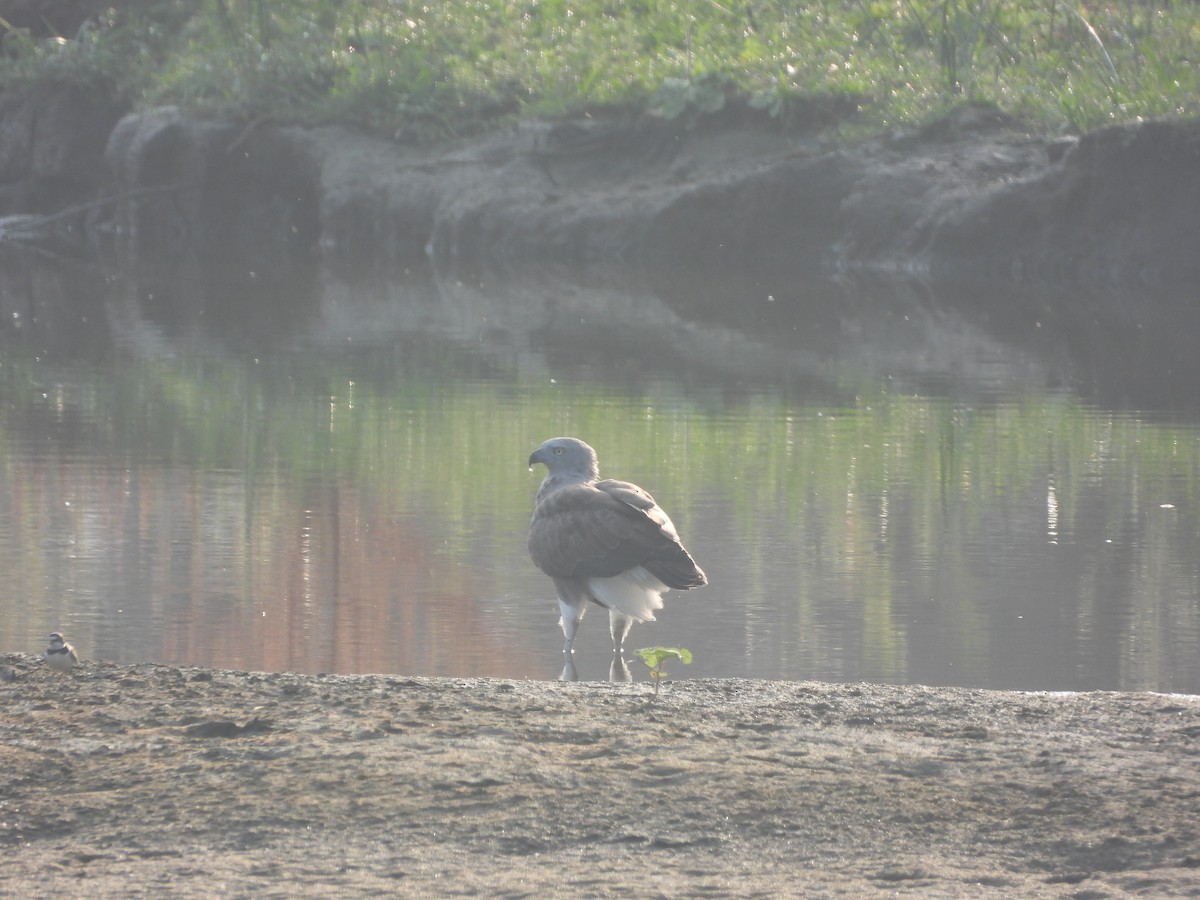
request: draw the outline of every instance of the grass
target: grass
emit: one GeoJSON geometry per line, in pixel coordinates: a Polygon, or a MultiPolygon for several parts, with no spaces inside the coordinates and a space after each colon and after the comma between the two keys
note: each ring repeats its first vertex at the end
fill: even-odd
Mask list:
{"type": "Polygon", "coordinates": [[[875,128],[927,119],[964,100],[992,102],[1054,133],[1152,117],[1196,115],[1200,110],[1200,4],[1186,0],[1069,4],[1059,0],[826,0],[801,5],[791,0],[331,0],[157,0],[104,10],[75,35],[39,36],[6,25],[0,67],[0,91],[21,91],[45,82],[79,80],[106,86],[140,105],[176,103],[205,113],[311,123],[337,122],[425,140],[462,135],[497,126],[519,115],[567,113],[608,106],[641,109],[654,105],[670,116],[713,110],[732,89],[783,121],[809,96],[850,97],[861,109],[860,124],[875,128]]]}

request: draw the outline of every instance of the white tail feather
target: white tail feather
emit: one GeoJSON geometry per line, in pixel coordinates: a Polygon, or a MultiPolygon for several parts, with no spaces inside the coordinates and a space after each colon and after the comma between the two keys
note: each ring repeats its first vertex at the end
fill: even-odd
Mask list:
{"type": "Polygon", "coordinates": [[[589,593],[602,605],[632,618],[639,622],[654,621],[654,611],[664,608],[662,594],[669,590],[668,586],[640,565],[617,576],[605,578],[592,578],[587,581],[589,593]]]}

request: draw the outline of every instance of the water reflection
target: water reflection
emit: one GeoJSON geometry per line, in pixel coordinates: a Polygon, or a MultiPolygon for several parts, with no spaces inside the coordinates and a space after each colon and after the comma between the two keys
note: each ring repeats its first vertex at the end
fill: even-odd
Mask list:
{"type": "MultiPolygon", "coordinates": [[[[10,561],[0,595],[0,651],[33,651],[58,627],[88,656],[278,670],[554,677],[561,658],[556,606],[523,544],[537,479],[523,463],[544,437],[574,432],[597,446],[608,473],[642,482],[665,503],[713,584],[699,592],[670,594],[658,623],[641,627],[634,643],[688,646],[696,662],[677,674],[922,682],[1015,688],[1200,690],[1200,523],[1196,519],[1200,437],[1187,416],[1106,410],[1065,389],[1071,364],[1034,346],[1020,354],[978,327],[911,299],[892,298],[893,316],[821,311],[820,338],[797,338],[786,314],[770,311],[766,328],[688,314],[665,293],[563,283],[465,284],[414,273],[351,283],[327,273],[264,285],[248,271],[203,281],[177,272],[125,276],[10,259],[0,264],[0,552],[10,561]]],[[[576,654],[582,678],[607,678],[612,653],[602,615],[582,624],[576,654]]],[[[747,285],[732,306],[768,302],[747,285]]]]}

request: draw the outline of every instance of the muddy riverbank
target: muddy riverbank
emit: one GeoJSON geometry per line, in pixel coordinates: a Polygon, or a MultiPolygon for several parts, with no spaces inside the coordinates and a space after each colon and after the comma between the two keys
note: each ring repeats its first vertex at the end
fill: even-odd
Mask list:
{"type": "Polygon", "coordinates": [[[349,895],[576,897],[681,896],[1186,897],[1200,892],[1200,697],[1145,694],[1042,694],[899,686],[711,680],[677,681],[652,702],[648,685],[247,673],[166,666],[89,663],[62,677],[27,656],[0,657],[11,679],[0,682],[0,892],[40,898],[68,890],[94,895],[293,895],[298,890],[349,895]]]}

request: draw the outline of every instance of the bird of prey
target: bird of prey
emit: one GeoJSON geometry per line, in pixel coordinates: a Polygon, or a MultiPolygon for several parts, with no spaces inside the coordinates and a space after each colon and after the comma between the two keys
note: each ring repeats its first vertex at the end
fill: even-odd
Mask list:
{"type": "Polygon", "coordinates": [[[60,672],[68,672],[79,660],[73,646],[66,642],[59,632],[50,633],[48,648],[44,651],[43,656],[50,668],[60,672]]]}
{"type": "Polygon", "coordinates": [[[654,621],[654,612],[663,607],[662,594],[671,589],[687,590],[707,584],[707,578],[684,547],[672,522],[650,494],[632,483],[600,478],[596,453],[586,442],[570,437],[555,437],[544,442],[529,458],[530,469],[537,463],[546,465],[547,474],[539,489],[529,532],[529,550],[534,563],[552,579],[557,593],[565,642],[563,680],[574,680],[573,641],[589,601],[608,609],[614,650],[613,674],[619,667],[627,672],[622,656],[623,642],[634,622],[654,621]]]}

